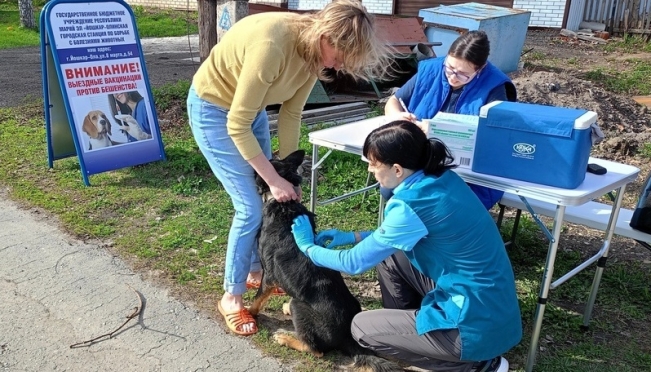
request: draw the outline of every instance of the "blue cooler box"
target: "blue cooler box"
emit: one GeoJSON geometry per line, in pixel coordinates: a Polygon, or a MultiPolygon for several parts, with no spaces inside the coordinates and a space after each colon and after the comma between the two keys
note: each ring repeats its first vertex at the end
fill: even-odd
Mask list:
{"type": "Polygon", "coordinates": [[[472,170],[476,172],[562,188],[572,189],[577,187],[584,181],[592,143],[592,125],[597,121],[597,114],[591,111],[523,103],[494,101],[481,108],[475,146],[472,170]]]}

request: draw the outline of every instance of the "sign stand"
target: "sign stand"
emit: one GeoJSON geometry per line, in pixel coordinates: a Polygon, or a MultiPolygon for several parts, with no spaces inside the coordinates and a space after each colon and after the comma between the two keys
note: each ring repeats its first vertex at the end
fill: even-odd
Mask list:
{"type": "Polygon", "coordinates": [[[140,42],[133,13],[128,5],[122,0],[52,0],[45,5],[40,16],[44,106],[48,151],[48,164],[51,169],[55,160],[78,155],[84,185],[90,186],[89,175],[165,159],[165,154],[140,42]]]}

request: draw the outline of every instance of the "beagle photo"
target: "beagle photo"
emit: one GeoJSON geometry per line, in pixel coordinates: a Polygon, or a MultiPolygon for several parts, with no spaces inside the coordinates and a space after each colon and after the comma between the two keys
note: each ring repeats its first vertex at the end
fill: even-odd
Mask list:
{"type": "Polygon", "coordinates": [[[111,123],[105,114],[100,110],[90,110],[83,120],[82,130],[89,136],[89,145],[88,150],[94,150],[120,144],[112,141],[110,137],[111,133],[111,123]]]}

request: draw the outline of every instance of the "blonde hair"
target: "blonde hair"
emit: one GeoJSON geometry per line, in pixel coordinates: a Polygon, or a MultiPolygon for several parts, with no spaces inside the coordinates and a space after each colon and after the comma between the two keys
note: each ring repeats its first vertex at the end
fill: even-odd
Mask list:
{"type": "Polygon", "coordinates": [[[392,50],[385,45],[384,41],[377,38],[374,17],[366,11],[360,0],[335,0],[316,13],[302,15],[296,19],[299,34],[298,38],[299,44],[303,46],[303,56],[307,63],[307,69],[318,76],[320,80],[329,81],[333,79],[324,74],[323,58],[320,44],[321,36],[327,37],[329,42],[343,57],[341,70],[356,79],[371,80],[380,80],[389,76],[392,50]]]}

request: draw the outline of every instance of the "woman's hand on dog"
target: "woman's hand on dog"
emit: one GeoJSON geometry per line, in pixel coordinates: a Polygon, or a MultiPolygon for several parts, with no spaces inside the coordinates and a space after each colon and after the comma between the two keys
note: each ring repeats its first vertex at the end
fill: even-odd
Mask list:
{"type": "Polygon", "coordinates": [[[334,229],[329,229],[321,231],[317,234],[315,240],[316,244],[329,249],[341,246],[355,244],[356,240],[355,233],[351,231],[347,232],[334,229]],[[329,243],[325,243],[329,241],[329,243]]]}
{"type": "Polygon", "coordinates": [[[273,184],[269,184],[270,190],[274,198],[275,199],[280,202],[285,202],[293,200],[300,201],[301,197],[296,191],[293,185],[285,179],[278,176],[278,181],[273,184]]]}
{"type": "Polygon", "coordinates": [[[300,215],[293,220],[292,228],[292,232],[295,240],[302,253],[306,254],[308,249],[315,246],[314,241],[314,231],[308,216],[306,215],[300,215]]]}

